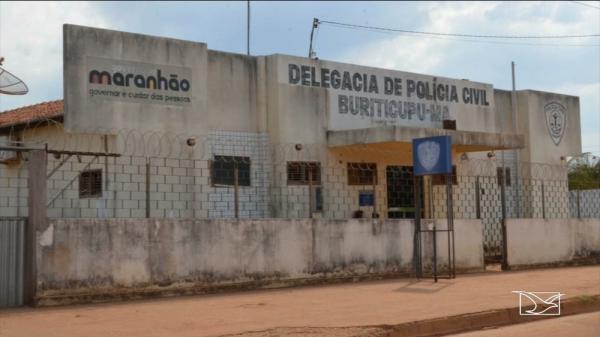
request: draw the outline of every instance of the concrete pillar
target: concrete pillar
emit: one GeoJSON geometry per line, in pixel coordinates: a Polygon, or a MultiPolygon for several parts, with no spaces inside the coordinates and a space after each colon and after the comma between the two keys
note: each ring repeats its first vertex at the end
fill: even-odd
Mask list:
{"type": "Polygon", "coordinates": [[[28,218],[25,236],[24,285],[23,291],[25,303],[31,305],[35,304],[35,300],[37,287],[37,254],[36,250],[37,246],[37,231],[42,231],[46,229],[48,223],[47,218],[47,153],[43,150],[35,150],[28,153],[27,159],[28,179],[28,218]]]}
{"type": "Polygon", "coordinates": [[[268,133],[267,97],[266,59],[266,57],[257,57],[256,60],[256,97],[257,119],[258,123],[257,128],[258,132],[263,133],[268,133]]]}

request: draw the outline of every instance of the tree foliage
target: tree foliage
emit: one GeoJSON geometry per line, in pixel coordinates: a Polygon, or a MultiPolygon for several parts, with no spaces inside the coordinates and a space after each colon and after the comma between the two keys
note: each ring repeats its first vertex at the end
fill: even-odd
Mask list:
{"type": "Polygon", "coordinates": [[[600,189],[600,161],[595,160],[597,157],[591,156],[583,160],[578,160],[570,162],[569,165],[568,181],[570,190],[593,189],[600,189]]]}

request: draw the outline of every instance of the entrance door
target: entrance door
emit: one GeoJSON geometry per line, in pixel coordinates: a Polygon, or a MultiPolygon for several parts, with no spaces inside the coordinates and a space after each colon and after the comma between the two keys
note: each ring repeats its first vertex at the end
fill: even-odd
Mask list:
{"type": "Polygon", "coordinates": [[[386,171],[387,186],[388,218],[397,219],[411,219],[415,217],[414,198],[413,166],[387,166],[386,171]]]}

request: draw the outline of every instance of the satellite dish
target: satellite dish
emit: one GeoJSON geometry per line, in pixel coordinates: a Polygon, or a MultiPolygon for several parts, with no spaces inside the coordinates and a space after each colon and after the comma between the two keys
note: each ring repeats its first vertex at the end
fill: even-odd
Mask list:
{"type": "MultiPolygon", "coordinates": [[[[14,75],[1,67],[0,68],[0,94],[17,95],[23,95],[28,92],[28,88],[24,82],[14,75]]],[[[4,58],[0,56],[0,65],[2,65],[4,58]]]]}

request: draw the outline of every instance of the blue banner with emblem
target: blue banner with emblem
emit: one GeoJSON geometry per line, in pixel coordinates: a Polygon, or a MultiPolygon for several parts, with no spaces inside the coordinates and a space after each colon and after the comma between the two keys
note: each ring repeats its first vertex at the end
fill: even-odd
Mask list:
{"type": "Polygon", "coordinates": [[[413,140],[412,148],[413,156],[414,175],[417,176],[441,174],[452,174],[452,165],[451,136],[435,136],[437,137],[418,138],[413,140]]]}

